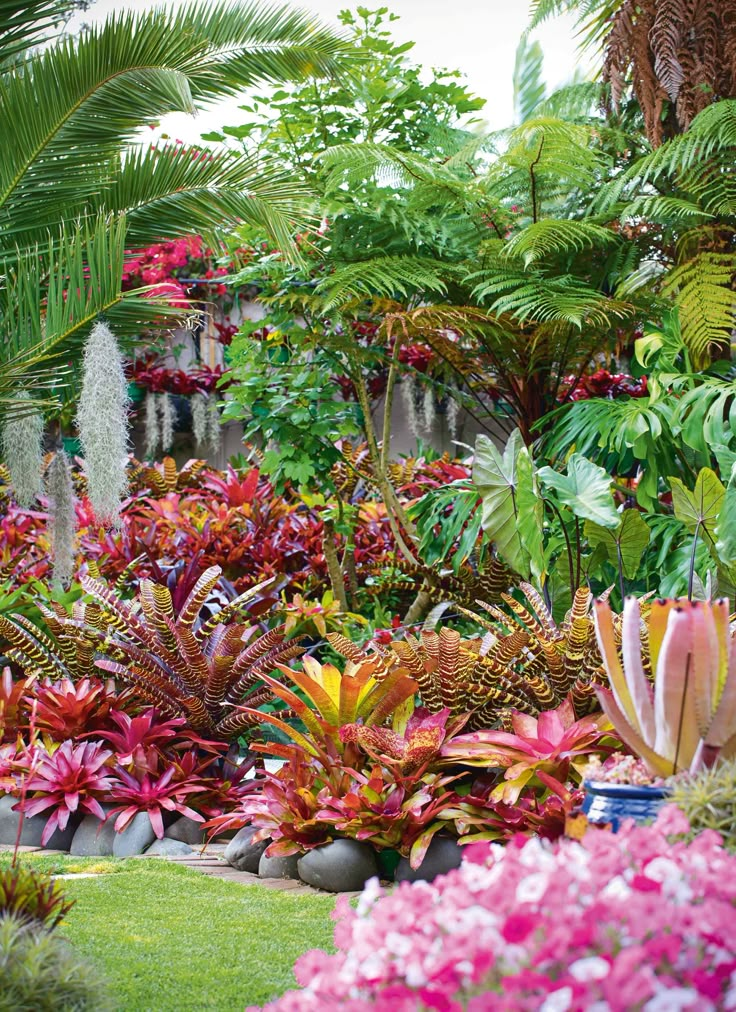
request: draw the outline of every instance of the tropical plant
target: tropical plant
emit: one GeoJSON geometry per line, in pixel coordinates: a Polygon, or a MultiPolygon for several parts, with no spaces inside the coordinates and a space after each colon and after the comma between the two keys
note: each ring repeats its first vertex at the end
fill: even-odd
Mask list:
{"type": "Polygon", "coordinates": [[[698,113],[720,99],[736,97],[736,79],[732,65],[733,21],[736,11],[731,0],[715,0],[693,5],[677,0],[569,0],[533,0],[531,27],[563,9],[571,10],[578,15],[578,24],[586,44],[603,50],[603,79],[610,87],[610,101],[615,108],[632,91],[642,111],[649,139],[654,147],[667,138],[686,130],[698,113]]]}
{"type": "Polygon", "coordinates": [[[98,679],[85,678],[75,684],[68,678],[53,683],[47,680],[36,682],[28,694],[27,709],[33,711],[35,729],[59,742],[78,738],[84,734],[88,736],[97,736],[105,726],[115,719],[113,708],[120,705],[119,697],[112,687],[98,679]]]}
{"type": "Polygon", "coordinates": [[[52,879],[48,874],[25,865],[17,863],[0,870],[0,920],[8,916],[12,916],[22,923],[32,922],[49,930],[55,927],[66,917],[75,902],[67,900],[60,884],[52,879]]]}
{"type": "Polygon", "coordinates": [[[670,799],[687,817],[693,833],[698,833],[704,830],[713,830],[721,836],[725,847],[732,851],[736,850],[736,762],[732,759],[719,762],[709,769],[703,769],[692,776],[677,778],[672,782],[670,799]]]}
{"type": "Polygon", "coordinates": [[[576,720],[572,703],[568,698],[556,708],[542,712],[537,718],[517,712],[511,716],[512,733],[496,730],[480,730],[457,736],[443,746],[442,757],[446,762],[481,767],[497,767],[505,770],[503,782],[494,789],[490,799],[512,805],[534,777],[548,788],[552,779],[562,783],[572,779],[578,783],[582,778],[582,771],[591,753],[606,754],[613,750],[615,743],[604,741],[609,733],[600,714],[576,720]]]}
{"type": "Polygon", "coordinates": [[[196,582],[178,614],[174,614],[171,594],[167,587],[143,579],[136,606],[122,601],[105,583],[83,576],[82,585],[94,602],[78,606],[74,618],[49,612],[45,615],[52,638],[20,616],[0,620],[0,630],[14,643],[19,663],[33,671],[39,668],[44,674],[65,672],[64,661],[81,650],[87,654],[88,666],[94,665],[133,688],[137,697],[157,707],[167,717],[184,717],[193,732],[224,741],[235,739],[252,721],[245,713],[233,711],[246,694],[252,704],[259,705],[271,696],[260,679],[279,662],[297,656],[302,648],[293,642],[284,642],[282,631],[275,629],[245,645],[258,628],[239,621],[259,587],[235,598],[206,622],[199,624],[200,612],[221,574],[219,567],[210,567],[196,582]]]}
{"type": "Polygon", "coordinates": [[[713,763],[718,756],[729,757],[736,747],[736,680],[733,673],[734,654],[727,601],[662,600],[653,602],[643,624],[638,600],[630,597],[625,604],[621,634],[623,665],[619,656],[611,610],[606,601],[594,604],[596,634],[611,688],[595,687],[600,704],[621,740],[658,776],[667,777],[688,769],[694,772],[713,763]],[[649,667],[654,677],[653,691],[646,673],[649,667]],[[650,662],[647,666],[643,643],[647,645],[650,662]]]}
{"type": "Polygon", "coordinates": [[[115,1007],[106,986],[92,965],[77,955],[60,933],[47,931],[14,916],[0,917],[0,961],[3,967],[3,1001],[9,1009],[32,1008],[38,1012],[54,1012],[60,1008],[77,1009],[81,1012],[108,1012],[115,1007]]]}
{"type": "Polygon", "coordinates": [[[32,391],[35,404],[69,382],[68,358],[102,313],[121,338],[137,337],[142,326],[160,320],[167,306],[159,299],[143,299],[120,291],[126,250],[158,240],[248,221],[273,230],[286,250],[298,212],[300,191],[288,174],[263,161],[168,144],[132,147],[139,129],[171,111],[194,112],[197,106],[260,81],[278,81],[310,74],[330,74],[345,63],[349,48],[342,39],[305,16],[285,7],[264,8],[248,2],[216,9],[195,3],[175,12],[160,9],[111,15],[101,26],[85,27],[78,36],[62,38],[34,51],[40,27],[68,7],[62,3],[5,4],[3,20],[9,31],[0,37],[1,117],[6,141],[0,175],[0,216],[6,241],[0,254],[6,276],[0,305],[3,339],[2,402],[6,411],[22,385],[32,391]]]}
{"type": "Polygon", "coordinates": [[[14,807],[28,818],[53,808],[45,824],[41,839],[42,845],[46,844],[56,829],[65,830],[71,816],[77,813],[93,814],[102,820],[104,812],[100,805],[112,783],[109,775],[109,762],[113,754],[99,743],[89,742],[77,744],[67,739],[52,754],[44,754],[42,750],[31,754],[31,768],[23,783],[24,794],[14,807]]]}
{"type": "Polygon", "coordinates": [[[175,779],[176,769],[174,765],[168,765],[161,773],[159,755],[154,747],[147,751],[148,768],[138,769],[131,772],[119,765],[115,769],[115,779],[112,783],[108,800],[113,804],[106,818],[116,816],[114,826],[116,832],[122,832],[139,813],[146,813],[157,838],[162,838],[164,834],[164,818],[173,813],[190,818],[194,821],[204,823],[205,819],[189,806],[190,796],[202,793],[206,789],[194,776],[183,782],[175,779]]]}
{"type": "Polygon", "coordinates": [[[392,643],[391,648],[400,663],[417,681],[423,704],[435,713],[446,705],[454,715],[470,711],[470,727],[487,728],[500,720],[507,724],[514,709],[532,717],[561,704],[570,693],[577,717],[581,717],[596,709],[594,685],[603,680],[602,666],[593,635],[593,623],[589,613],[592,596],[586,587],[577,591],[571,612],[558,627],[542,598],[529,584],[521,583],[526,603],[508,593],[501,596],[508,612],[494,605],[483,604],[483,614],[472,614],[474,619],[487,629],[488,637],[463,640],[458,632],[445,627],[438,633],[424,631],[419,639],[410,636],[392,643]]]}
{"type": "MultiPolygon", "coordinates": [[[[303,657],[303,671],[297,671],[280,663],[275,665],[310,702],[305,702],[296,692],[265,674],[263,679],[273,695],[284,702],[305,725],[306,735],[273,713],[259,711],[250,706],[241,706],[238,711],[242,718],[268,724],[277,728],[308,754],[329,763],[329,752],[343,753],[350,736],[342,738],[344,728],[360,721],[368,728],[379,727],[394,716],[399,718],[416,693],[417,683],[403,666],[395,665],[389,668],[384,657],[377,653],[369,655],[339,633],[327,634],[328,642],[348,659],[342,672],[332,664],[322,664],[310,656],[303,657]]],[[[291,746],[268,742],[253,744],[253,748],[288,759],[291,746]]]]}

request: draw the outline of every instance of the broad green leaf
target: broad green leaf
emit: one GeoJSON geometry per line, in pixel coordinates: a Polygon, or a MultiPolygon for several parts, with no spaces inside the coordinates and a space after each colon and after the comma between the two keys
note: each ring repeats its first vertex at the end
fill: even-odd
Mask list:
{"type": "Polygon", "coordinates": [[[623,512],[618,528],[606,528],[587,519],[584,528],[584,532],[589,544],[593,548],[600,546],[605,550],[608,560],[618,567],[620,558],[622,573],[628,579],[634,579],[637,574],[642,556],[650,540],[650,531],[641,513],[635,509],[628,509],[623,512]]]}
{"type": "Polygon", "coordinates": [[[699,472],[693,492],[688,490],[680,479],[673,477],[669,479],[672,493],[672,500],[675,517],[683,522],[692,534],[697,530],[700,534],[705,533],[712,544],[715,540],[715,533],[726,492],[725,488],[715,473],[709,468],[704,468],[699,472]]]}
{"type": "Polygon", "coordinates": [[[526,578],[530,572],[529,554],[522,543],[519,528],[519,518],[517,461],[524,442],[518,429],[511,434],[502,455],[488,437],[479,434],[476,441],[473,479],[482,501],[482,527],[489,539],[495,543],[499,556],[518,573],[526,578]]]}
{"type": "Polygon", "coordinates": [[[558,502],[570,508],[576,517],[597,523],[604,527],[613,528],[618,526],[621,519],[615,508],[611,492],[611,477],[604,469],[596,465],[581,454],[575,453],[569,458],[566,474],[561,474],[549,467],[540,468],[538,474],[543,486],[554,494],[558,502]]]}
{"type": "Polygon", "coordinates": [[[725,492],[715,531],[716,541],[715,550],[720,562],[729,568],[736,564],[736,485],[730,484],[725,492]]]}
{"type": "Polygon", "coordinates": [[[542,586],[546,577],[546,567],[547,561],[544,549],[543,530],[543,501],[539,491],[533,460],[527,447],[522,447],[517,458],[517,486],[518,530],[522,546],[529,555],[531,574],[542,586]]]}

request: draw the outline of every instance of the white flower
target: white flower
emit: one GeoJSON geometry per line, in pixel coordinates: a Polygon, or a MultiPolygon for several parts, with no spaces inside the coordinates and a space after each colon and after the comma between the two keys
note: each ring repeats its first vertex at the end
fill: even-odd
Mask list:
{"type": "Polygon", "coordinates": [[[610,971],[610,965],[606,960],[598,956],[591,956],[576,960],[569,967],[570,974],[577,980],[581,982],[586,982],[594,980],[600,980],[606,977],[610,971]]]}
{"type": "Polygon", "coordinates": [[[542,871],[534,874],[527,876],[518,883],[516,890],[516,898],[517,902],[522,903],[526,902],[535,903],[541,899],[547,889],[548,883],[548,875],[542,871]]]}
{"type": "Polygon", "coordinates": [[[706,1012],[713,1007],[711,1003],[704,1004],[701,996],[693,988],[676,988],[663,988],[644,1005],[644,1012],[681,1012],[688,1009],[696,1009],[700,1012],[706,1012]]]}
{"type": "Polygon", "coordinates": [[[540,1007],[540,1012],[567,1012],[571,1005],[573,994],[571,987],[567,986],[550,993],[540,1007]]]}
{"type": "Polygon", "coordinates": [[[378,877],[374,876],[367,881],[359,898],[357,906],[357,913],[359,917],[365,917],[369,912],[378,898],[384,893],[378,877]]]}
{"type": "Polygon", "coordinates": [[[671,859],[664,857],[656,857],[646,865],[645,872],[647,877],[662,884],[664,894],[678,903],[687,903],[692,897],[692,890],[685,880],[682,869],[671,859]]]}
{"type": "Polygon", "coordinates": [[[386,934],[384,942],[385,949],[393,955],[400,957],[408,955],[412,948],[412,943],[409,937],[396,932],[392,931],[386,934]]]}
{"type": "Polygon", "coordinates": [[[427,982],[427,978],[421,966],[417,963],[412,963],[407,966],[404,976],[408,987],[415,988],[421,987],[427,982]]]}
{"type": "Polygon", "coordinates": [[[620,875],[616,875],[610,880],[602,891],[601,896],[608,899],[626,899],[630,896],[631,890],[625,879],[620,875]]]}

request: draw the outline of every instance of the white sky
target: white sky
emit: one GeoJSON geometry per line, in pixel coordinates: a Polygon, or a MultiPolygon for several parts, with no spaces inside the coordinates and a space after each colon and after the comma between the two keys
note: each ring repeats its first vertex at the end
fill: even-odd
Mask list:
{"type": "MultiPolygon", "coordinates": [[[[483,114],[491,130],[508,126],[512,120],[512,77],[516,47],[528,20],[529,0],[362,0],[363,5],[371,9],[385,5],[402,19],[392,25],[395,40],[402,42],[413,40],[416,44],[409,57],[427,69],[438,67],[461,70],[466,76],[471,90],[488,101],[483,114]]],[[[569,80],[579,60],[571,17],[563,16],[545,23],[533,36],[541,42],[545,59],[545,77],[551,90],[569,80]]],[[[191,142],[197,141],[201,133],[227,125],[237,125],[245,118],[236,101],[228,101],[212,107],[195,117],[177,114],[167,117],[161,126],[169,135],[191,142]]],[[[311,12],[325,22],[339,27],[336,18],[339,11],[348,7],[353,10],[361,0],[304,0],[292,5],[311,12]]],[[[91,9],[74,20],[101,21],[112,10],[150,9],[151,0],[96,0],[91,9]]]]}

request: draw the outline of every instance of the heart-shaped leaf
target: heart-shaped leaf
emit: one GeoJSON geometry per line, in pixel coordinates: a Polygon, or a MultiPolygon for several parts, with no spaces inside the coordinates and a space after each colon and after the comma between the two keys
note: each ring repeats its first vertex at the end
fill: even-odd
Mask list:
{"type": "Polygon", "coordinates": [[[575,452],[569,459],[565,475],[561,474],[550,467],[540,468],[538,472],[539,479],[548,491],[552,492],[559,503],[569,508],[578,518],[592,521],[606,528],[614,528],[618,526],[621,519],[615,508],[611,492],[611,477],[604,469],[596,465],[581,454],[575,452]]]}
{"type": "Polygon", "coordinates": [[[589,520],[585,523],[584,532],[590,546],[595,549],[600,546],[604,549],[608,560],[618,567],[619,563],[624,576],[629,580],[636,577],[642,556],[650,540],[650,531],[641,513],[635,509],[628,509],[623,512],[618,528],[607,528],[589,520]]]}

